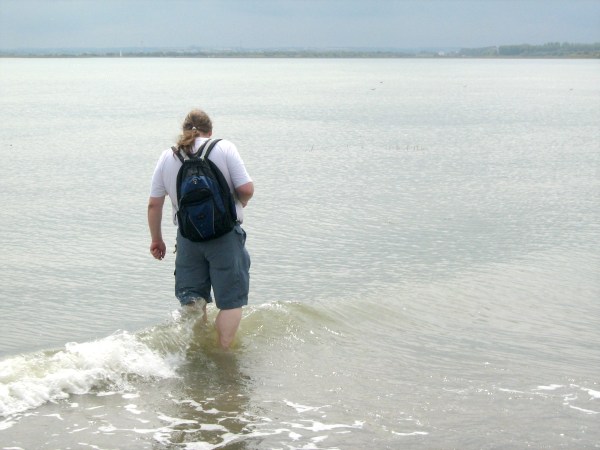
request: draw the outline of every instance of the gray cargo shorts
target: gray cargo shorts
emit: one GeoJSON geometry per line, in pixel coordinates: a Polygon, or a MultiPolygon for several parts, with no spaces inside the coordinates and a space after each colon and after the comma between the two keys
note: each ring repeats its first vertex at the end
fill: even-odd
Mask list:
{"type": "Polygon", "coordinates": [[[250,257],[245,247],[246,233],[238,223],[232,231],[216,239],[204,242],[193,242],[183,237],[178,230],[175,269],[175,294],[182,306],[202,299],[211,303],[211,287],[214,294],[217,309],[232,309],[244,306],[248,304],[250,257]]]}

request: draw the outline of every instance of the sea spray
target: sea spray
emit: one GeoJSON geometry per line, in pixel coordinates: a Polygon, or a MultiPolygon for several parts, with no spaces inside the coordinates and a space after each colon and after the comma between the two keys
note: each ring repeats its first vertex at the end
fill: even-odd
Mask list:
{"type": "Polygon", "coordinates": [[[125,391],[135,389],[132,383],[137,380],[147,380],[177,377],[177,370],[183,360],[195,326],[199,317],[195,314],[173,313],[173,319],[166,324],[157,326],[132,334],[126,331],[120,331],[110,336],[94,341],[79,343],[72,342],[65,345],[64,349],[31,353],[8,358],[0,362],[0,415],[4,417],[37,407],[49,401],[55,401],[67,398],[72,394],[100,393],[104,391],[125,391]]]}

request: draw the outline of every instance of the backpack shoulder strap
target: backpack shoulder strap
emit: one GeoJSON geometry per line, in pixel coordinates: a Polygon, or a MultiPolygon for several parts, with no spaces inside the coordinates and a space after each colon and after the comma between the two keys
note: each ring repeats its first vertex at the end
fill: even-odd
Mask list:
{"type": "Polygon", "coordinates": [[[204,144],[199,151],[201,152],[205,147],[207,147],[203,155],[202,152],[200,158],[202,159],[207,159],[210,153],[218,142],[222,140],[220,139],[213,139],[215,140],[208,139],[204,144]]]}
{"type": "Polygon", "coordinates": [[[203,159],[208,156],[208,154],[214,146],[220,139],[215,140],[210,146],[210,147],[207,151],[206,155],[202,158],[202,154],[204,150],[211,141],[210,139],[206,140],[199,148],[195,155],[191,156],[182,149],[174,146],[171,147],[174,153],[182,163],[187,160],[194,159],[203,159]]]}
{"type": "Polygon", "coordinates": [[[176,148],[178,147],[172,146],[171,148],[173,152],[182,163],[187,159],[189,159],[188,155],[181,149],[176,148]]]}

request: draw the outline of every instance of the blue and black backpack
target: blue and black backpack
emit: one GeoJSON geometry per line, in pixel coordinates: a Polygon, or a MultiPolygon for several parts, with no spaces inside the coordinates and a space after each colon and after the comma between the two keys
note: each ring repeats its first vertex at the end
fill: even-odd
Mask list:
{"type": "Polygon", "coordinates": [[[177,177],[177,197],[179,208],[177,214],[178,226],[183,237],[195,242],[207,241],[221,236],[231,231],[237,222],[237,217],[234,198],[223,175],[217,166],[207,158],[220,139],[208,139],[199,149],[195,155],[190,156],[181,149],[173,149],[175,153],[182,162],[182,166],[177,177]]]}

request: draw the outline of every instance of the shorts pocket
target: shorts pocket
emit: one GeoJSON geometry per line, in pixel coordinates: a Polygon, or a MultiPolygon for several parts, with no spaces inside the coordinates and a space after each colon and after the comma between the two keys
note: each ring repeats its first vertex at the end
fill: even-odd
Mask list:
{"type": "Polygon", "coordinates": [[[235,233],[241,237],[241,241],[242,245],[245,245],[247,236],[245,231],[239,224],[234,227],[235,233]]]}

